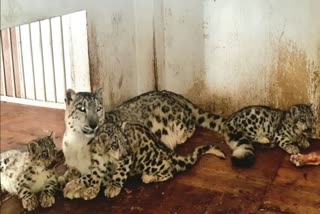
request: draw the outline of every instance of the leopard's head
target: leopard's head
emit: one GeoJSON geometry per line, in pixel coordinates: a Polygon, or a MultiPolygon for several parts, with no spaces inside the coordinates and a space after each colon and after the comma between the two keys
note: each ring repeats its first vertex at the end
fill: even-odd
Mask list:
{"type": "Polygon", "coordinates": [[[304,134],[308,136],[311,134],[312,134],[314,121],[315,121],[311,105],[299,104],[291,106],[289,110],[291,119],[294,123],[299,132],[304,134]]]}
{"type": "Polygon", "coordinates": [[[103,131],[99,134],[98,139],[99,137],[99,142],[103,144],[106,153],[112,158],[116,160],[119,160],[123,158],[128,155],[129,150],[127,139],[123,132],[122,132],[120,127],[116,126],[117,125],[104,124],[102,128],[103,128],[103,131]]]}
{"type": "Polygon", "coordinates": [[[80,133],[84,135],[89,138],[93,138],[100,125],[104,122],[104,118],[105,112],[103,107],[102,90],[100,89],[94,92],[79,92],[77,93],[71,89],[67,89],[65,100],[66,105],[65,116],[65,122],[66,128],[74,132],[80,133]]]}
{"type": "Polygon", "coordinates": [[[46,167],[50,166],[55,162],[56,158],[56,146],[55,146],[53,133],[52,132],[49,136],[41,137],[32,140],[27,144],[28,148],[28,152],[31,159],[32,163],[46,167]]]}

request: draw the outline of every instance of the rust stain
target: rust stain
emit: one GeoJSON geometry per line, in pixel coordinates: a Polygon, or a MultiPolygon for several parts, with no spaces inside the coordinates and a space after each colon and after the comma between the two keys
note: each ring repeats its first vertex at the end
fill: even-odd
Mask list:
{"type": "Polygon", "coordinates": [[[316,124],[314,128],[315,130],[313,138],[314,137],[320,138],[320,56],[319,58],[319,64],[317,65],[314,63],[310,63],[309,66],[308,66],[311,71],[310,78],[311,85],[309,91],[309,97],[311,101],[313,109],[313,110],[315,113],[316,124]]]}
{"type": "Polygon", "coordinates": [[[216,94],[213,94],[208,87],[206,82],[205,81],[201,79],[196,79],[190,89],[186,92],[185,96],[192,102],[206,110],[216,114],[227,115],[234,111],[237,107],[235,103],[233,102],[231,97],[222,97],[216,94]]]}
{"type": "Polygon", "coordinates": [[[320,137],[320,120],[319,122],[320,114],[320,77],[319,70],[320,60],[314,61],[308,58],[306,51],[298,47],[294,41],[283,41],[279,43],[275,49],[276,56],[273,62],[271,74],[271,81],[269,85],[269,94],[268,101],[270,105],[283,108],[287,108],[292,105],[299,103],[313,104],[313,109],[315,113],[316,121],[315,129],[316,131],[315,136],[320,137]]]}
{"type": "Polygon", "coordinates": [[[274,106],[281,107],[288,107],[291,105],[298,103],[309,103],[308,95],[309,75],[308,66],[308,62],[307,57],[305,52],[297,47],[293,41],[288,42],[280,43],[278,47],[278,52],[276,58],[272,67],[270,88],[269,89],[269,99],[270,103],[274,106]]]}
{"type": "MultiPolygon", "coordinates": [[[[305,51],[297,47],[293,41],[279,43],[275,49],[275,58],[271,67],[271,75],[268,83],[266,83],[265,91],[261,91],[261,94],[266,94],[262,98],[250,93],[246,93],[239,87],[240,92],[235,95],[226,96],[222,96],[218,94],[214,94],[208,87],[206,81],[201,78],[195,80],[191,86],[184,95],[194,103],[211,112],[223,115],[228,115],[247,105],[268,105],[281,108],[287,108],[294,104],[301,103],[312,104],[316,119],[315,131],[316,130],[314,137],[320,138],[320,56],[318,61],[309,60],[305,51]]],[[[267,73],[267,70],[263,72],[267,73]]]]}
{"type": "Polygon", "coordinates": [[[159,90],[159,79],[158,66],[157,51],[156,46],[156,42],[155,25],[155,21],[153,16],[153,39],[152,37],[153,41],[153,64],[154,80],[154,88],[155,90],[159,90]]]}
{"type": "Polygon", "coordinates": [[[101,78],[100,73],[100,68],[101,64],[100,59],[97,53],[99,46],[97,39],[97,35],[96,28],[94,25],[90,25],[89,32],[88,44],[89,56],[89,63],[90,75],[91,89],[93,89],[101,87],[102,85],[103,78],[101,78]]]}

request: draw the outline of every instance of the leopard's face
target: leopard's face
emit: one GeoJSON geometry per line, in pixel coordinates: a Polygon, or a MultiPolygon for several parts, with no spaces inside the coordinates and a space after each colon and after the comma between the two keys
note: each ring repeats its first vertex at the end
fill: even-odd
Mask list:
{"type": "Polygon", "coordinates": [[[100,125],[104,122],[105,111],[103,107],[102,93],[101,89],[95,92],[80,92],[76,93],[71,89],[67,89],[65,101],[66,103],[65,120],[65,126],[75,132],[80,133],[84,135],[89,138],[93,138],[100,125]]]}
{"type": "Polygon", "coordinates": [[[313,112],[310,105],[299,104],[291,107],[290,108],[290,115],[294,122],[298,130],[302,133],[309,135],[311,134],[313,130],[314,118],[313,112]]]}
{"type": "Polygon", "coordinates": [[[103,132],[99,131],[99,137],[98,135],[99,142],[103,144],[104,148],[104,152],[109,155],[112,159],[119,160],[125,157],[128,153],[128,146],[127,139],[119,127],[104,125],[103,128],[103,132]],[[105,127],[108,126],[107,128],[105,127]]]}
{"type": "Polygon", "coordinates": [[[48,167],[55,162],[56,158],[56,147],[54,142],[54,138],[51,133],[49,136],[43,137],[38,138],[30,141],[28,144],[28,151],[32,161],[34,165],[45,166],[43,167],[48,167]]]}

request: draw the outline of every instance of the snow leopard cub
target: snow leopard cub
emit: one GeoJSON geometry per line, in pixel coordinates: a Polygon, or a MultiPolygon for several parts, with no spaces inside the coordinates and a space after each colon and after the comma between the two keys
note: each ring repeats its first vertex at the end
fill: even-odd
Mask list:
{"type": "Polygon", "coordinates": [[[56,153],[54,141],[51,133],[51,135],[34,139],[27,144],[28,148],[27,151],[13,150],[9,150],[1,153],[0,169],[1,177],[1,192],[7,191],[9,193],[17,195],[22,201],[23,208],[31,211],[35,209],[40,202],[41,207],[51,207],[55,202],[55,198],[54,196],[57,185],[57,179],[54,170],[52,169],[55,162],[56,153]],[[35,194],[41,191],[39,198],[39,203],[35,194]]]}
{"type": "Polygon", "coordinates": [[[287,110],[274,109],[266,106],[252,106],[244,108],[230,116],[225,122],[225,133],[228,145],[233,149],[232,160],[233,164],[241,166],[245,166],[252,165],[255,160],[254,149],[253,144],[260,145],[271,148],[278,146],[289,154],[294,154],[299,153],[299,148],[304,149],[309,147],[309,143],[306,138],[311,134],[314,121],[313,111],[312,113],[311,105],[298,104],[292,106],[287,110]]]}
{"type": "Polygon", "coordinates": [[[213,145],[206,145],[200,146],[194,149],[193,153],[186,156],[177,155],[174,151],[168,148],[165,144],[158,140],[157,136],[140,124],[125,123],[120,127],[106,123],[99,130],[94,140],[90,142],[92,146],[99,149],[92,150],[93,154],[92,159],[93,166],[90,175],[84,176],[75,183],[74,187],[83,186],[72,193],[75,197],[80,197],[86,200],[95,198],[99,192],[101,184],[106,187],[104,192],[105,196],[111,198],[117,196],[120,192],[123,185],[129,175],[141,175],[143,183],[160,182],[165,181],[171,178],[176,174],[191,168],[196,162],[201,155],[208,154],[213,154],[225,160],[225,155],[220,149],[213,145]]]}

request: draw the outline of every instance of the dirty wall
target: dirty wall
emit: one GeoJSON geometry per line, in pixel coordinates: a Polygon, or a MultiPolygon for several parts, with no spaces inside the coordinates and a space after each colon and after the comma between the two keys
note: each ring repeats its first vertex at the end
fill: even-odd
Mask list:
{"type": "MultiPolygon", "coordinates": [[[[81,10],[87,10],[90,69],[92,88],[104,87],[105,105],[109,109],[129,98],[146,91],[156,89],[167,89],[183,94],[191,100],[209,110],[226,115],[246,105],[264,104],[284,108],[296,103],[312,103],[317,117],[320,117],[320,6],[320,1],[316,0],[272,0],[268,1],[260,0],[205,0],[201,1],[185,0],[134,0],[98,0],[94,1],[76,0],[62,1],[34,0],[32,5],[25,0],[1,0],[1,29],[12,26],[81,10]]],[[[319,137],[320,135],[320,122],[318,118],[317,123],[319,137]]]]}

